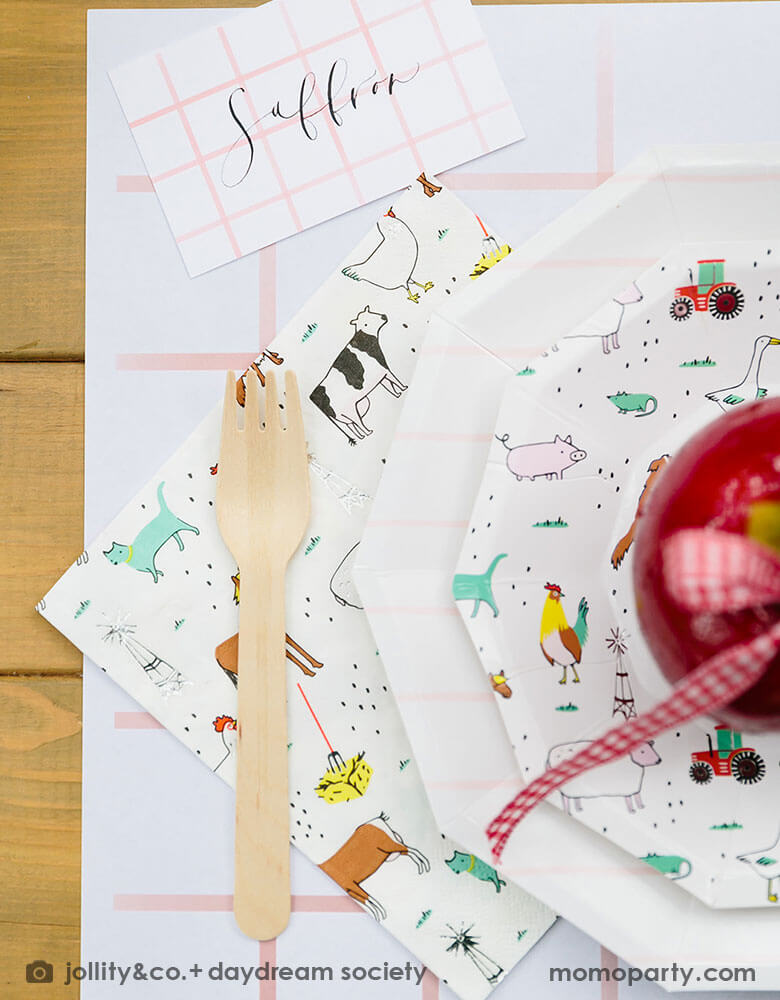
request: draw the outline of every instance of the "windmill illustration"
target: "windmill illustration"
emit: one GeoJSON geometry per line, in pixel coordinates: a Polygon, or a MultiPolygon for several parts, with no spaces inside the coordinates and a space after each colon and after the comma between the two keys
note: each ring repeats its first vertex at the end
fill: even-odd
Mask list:
{"type": "Polygon", "coordinates": [[[183,674],[139,641],[135,636],[137,626],[127,622],[127,616],[118,617],[112,622],[99,624],[98,628],[105,630],[102,639],[110,645],[117,644],[128,652],[143,670],[145,674],[166,697],[173,693],[179,693],[184,686],[191,683],[183,674]]]}
{"type": "Polygon", "coordinates": [[[320,464],[314,455],[309,455],[309,465],[313,473],[325,484],[328,489],[336,498],[349,515],[354,508],[362,508],[372,497],[333,471],[320,464]]]}
{"type": "Polygon", "coordinates": [[[622,714],[626,720],[637,716],[636,708],[629,677],[623,658],[627,650],[627,642],[628,634],[618,627],[610,629],[610,636],[605,640],[608,650],[614,655],[616,664],[615,683],[612,716],[622,714]]]}
{"type": "Polygon", "coordinates": [[[466,928],[463,924],[457,932],[451,925],[446,924],[452,934],[442,935],[451,942],[446,948],[447,952],[462,953],[471,960],[478,970],[490,984],[497,983],[504,970],[477,947],[480,938],[471,933],[473,925],[466,928]]]}

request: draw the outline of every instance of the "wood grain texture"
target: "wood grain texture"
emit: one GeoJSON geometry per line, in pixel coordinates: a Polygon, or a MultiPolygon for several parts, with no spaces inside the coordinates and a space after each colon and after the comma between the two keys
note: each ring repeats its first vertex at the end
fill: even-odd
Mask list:
{"type": "MultiPolygon", "coordinates": [[[[0,298],[0,358],[79,360],[84,354],[83,313],[85,154],[86,10],[95,4],[80,0],[0,0],[0,61],[3,67],[3,84],[0,88],[0,190],[3,194],[0,221],[0,266],[4,293],[0,298]]],[[[197,7],[193,0],[132,0],[102,0],[100,7],[197,7]]],[[[209,7],[242,6],[222,0],[209,0],[209,7]]]]}
{"type": "Polygon", "coordinates": [[[290,871],[285,607],[285,575],[289,560],[300,543],[311,515],[306,444],[297,378],[293,372],[286,371],[283,429],[276,375],[271,370],[264,375],[263,424],[261,429],[260,380],[250,371],[237,387],[234,372],[227,373],[223,407],[216,499],[217,522],[224,540],[242,571],[238,659],[239,676],[234,889],[234,913],[239,927],[249,937],[264,941],[275,939],[286,927],[290,917],[290,871]],[[243,429],[239,429],[237,400],[244,396],[243,429]]]}
{"type": "Polygon", "coordinates": [[[83,548],[83,365],[75,363],[0,364],[0,539],[0,632],[4,637],[4,654],[0,661],[0,674],[80,674],[82,661],[80,653],[34,610],[35,605],[83,548]]]}
{"type": "Polygon", "coordinates": [[[79,961],[80,893],[81,714],[81,685],[78,678],[18,678],[0,677],[0,697],[6,722],[0,740],[0,873],[4,890],[0,896],[0,996],[7,1000],[34,995],[50,998],[77,997],[77,989],[63,986],[65,961],[79,961]],[[25,972],[27,963],[41,958],[55,965],[55,985],[27,984],[25,972]]]}

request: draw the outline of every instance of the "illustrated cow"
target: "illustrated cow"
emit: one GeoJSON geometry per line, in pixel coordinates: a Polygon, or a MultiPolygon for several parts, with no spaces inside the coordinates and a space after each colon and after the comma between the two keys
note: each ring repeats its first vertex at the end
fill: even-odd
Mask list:
{"type": "MultiPolygon", "coordinates": [[[[571,814],[573,801],[576,811],[582,811],[582,798],[623,797],[629,812],[635,812],[637,808],[644,808],[641,793],[645,767],[658,765],[661,761],[652,740],[642,744],[625,757],[612,761],[593,770],[578,775],[560,789],[564,807],[567,814],[571,814]]],[[[576,741],[557,745],[549,751],[546,767],[550,769],[584,751],[593,741],[576,741]]]]}
{"type": "Polygon", "coordinates": [[[351,446],[374,432],[365,424],[364,418],[370,407],[370,394],[380,385],[397,399],[408,387],[391,371],[380,344],[379,334],[389,319],[385,314],[374,312],[367,306],[349,324],[356,329],[350,341],[340,352],[324,377],[308,397],[348,439],[351,446]]]}
{"type": "Polygon", "coordinates": [[[352,898],[363,905],[378,922],[388,916],[382,904],[363,888],[362,883],[379,869],[385,862],[394,860],[400,856],[407,856],[413,860],[419,874],[430,871],[430,862],[418,849],[406,845],[400,835],[389,826],[389,817],[385,813],[357,827],[347,841],[327,860],[318,866],[352,898]]]}

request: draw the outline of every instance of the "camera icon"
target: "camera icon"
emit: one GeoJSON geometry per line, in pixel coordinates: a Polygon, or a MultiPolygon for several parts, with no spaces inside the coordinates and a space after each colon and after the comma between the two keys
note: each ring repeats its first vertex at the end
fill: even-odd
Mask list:
{"type": "Polygon", "coordinates": [[[54,975],[53,965],[43,960],[37,960],[26,965],[26,979],[27,983],[52,983],[54,975]]]}

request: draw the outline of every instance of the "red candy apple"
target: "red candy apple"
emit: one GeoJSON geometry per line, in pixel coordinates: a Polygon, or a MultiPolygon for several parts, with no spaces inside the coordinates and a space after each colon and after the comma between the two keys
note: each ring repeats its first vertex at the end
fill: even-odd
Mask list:
{"type": "MultiPolygon", "coordinates": [[[[753,637],[780,619],[780,604],[716,615],[692,614],[682,609],[668,594],[664,584],[661,552],[664,541],[680,529],[709,527],[747,536],[780,552],[780,400],[775,398],[739,406],[736,410],[712,422],[685,444],[662,471],[638,522],[634,566],[634,582],[640,626],[647,643],[665,677],[673,684],[721,650],[753,637]]],[[[736,728],[753,729],[780,728],[780,659],[777,655],[760,681],[734,702],[716,713],[723,721],[736,728]]]]}

